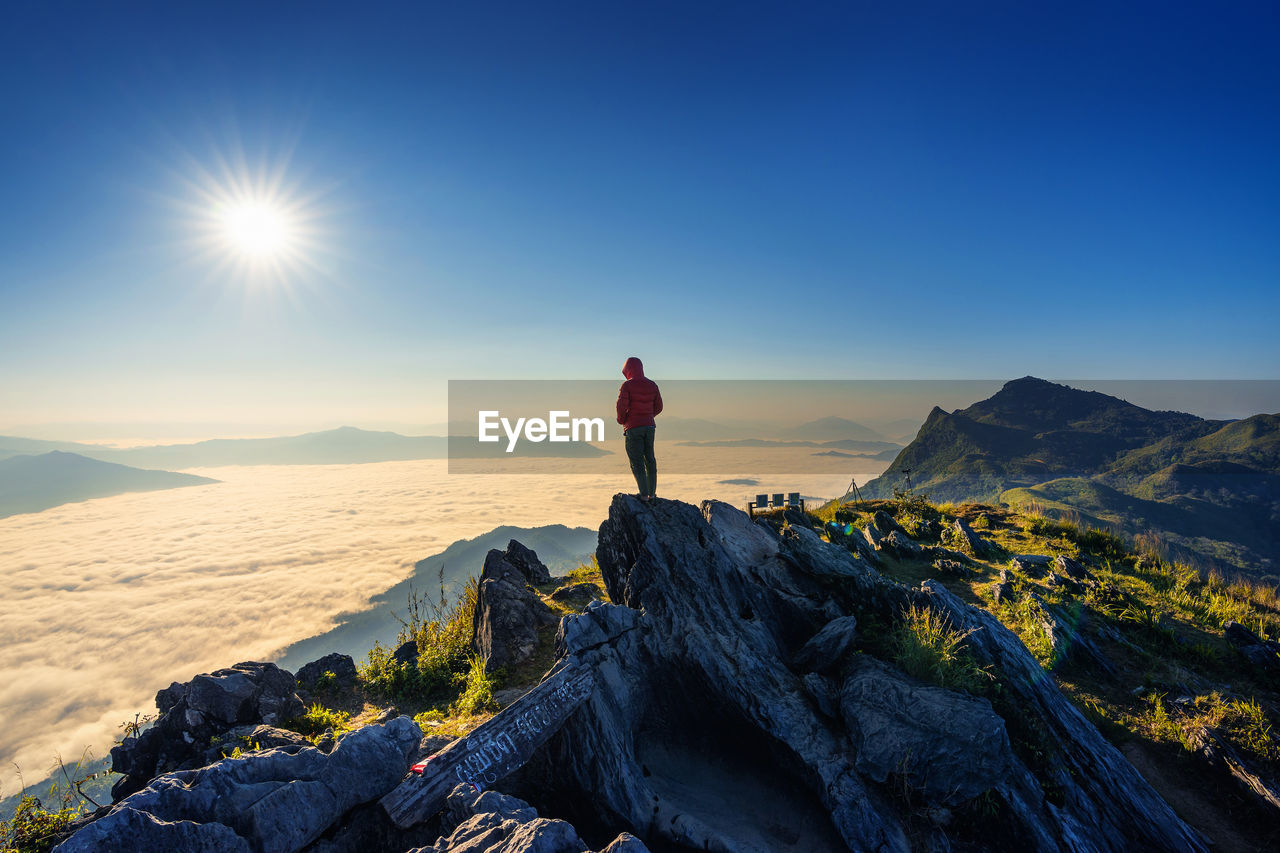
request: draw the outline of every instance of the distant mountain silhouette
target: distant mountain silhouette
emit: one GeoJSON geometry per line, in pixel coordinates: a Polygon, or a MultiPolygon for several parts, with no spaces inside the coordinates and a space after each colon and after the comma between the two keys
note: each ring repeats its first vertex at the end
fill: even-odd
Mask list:
{"type": "Polygon", "coordinates": [[[676,442],[679,446],[702,447],[745,447],[768,448],[802,448],[806,447],[848,450],[863,455],[875,455],[879,458],[885,458],[882,453],[889,452],[895,454],[901,449],[901,445],[885,441],[871,441],[848,439],[826,441],[796,440],[781,440],[753,438],[720,440],[676,442]]]}
{"type": "Polygon", "coordinates": [[[470,576],[479,574],[489,549],[504,549],[512,538],[534,550],[553,573],[564,573],[590,558],[596,544],[596,531],[583,527],[571,528],[557,524],[530,528],[502,526],[474,538],[451,543],[444,551],[418,561],[410,577],[369,600],[369,609],[338,615],[339,624],[331,630],[293,644],[282,651],[277,661],[280,666],[293,670],[309,661],[335,651],[362,660],[376,640],[386,645],[394,642],[400,626],[392,612],[404,615],[411,588],[438,601],[442,569],[446,594],[452,599],[470,576]]]}
{"type": "Polygon", "coordinates": [[[345,464],[436,458],[444,458],[448,441],[442,436],[410,437],[391,432],[361,430],[353,427],[342,428],[293,436],[252,439],[214,439],[196,443],[111,450],[95,457],[137,464],[155,465],[170,468],[208,467],[230,465],[345,464]]]}
{"type": "Polygon", "coordinates": [[[73,442],[33,439],[11,436],[0,436],[0,459],[23,455],[36,455],[54,451],[64,451],[92,457],[94,451],[101,451],[108,448],[97,445],[73,442]]]}
{"type": "Polygon", "coordinates": [[[1165,540],[1176,555],[1191,561],[1266,575],[1280,566],[1280,415],[1261,414],[1236,422],[1207,420],[1181,412],[1151,411],[1111,396],[1028,377],[1010,382],[990,398],[950,414],[935,407],[913,441],[901,451],[883,475],[861,488],[863,497],[887,497],[908,484],[937,501],[1001,501],[1025,504],[1033,501],[1055,514],[1079,514],[1084,521],[1132,533],[1153,532],[1165,540]]]}
{"type": "Polygon", "coordinates": [[[88,458],[78,454],[59,451],[51,451],[40,455],[13,456],[0,461],[0,517],[37,512],[63,504],[133,492],[160,490],[216,483],[213,479],[165,471],[145,470],[88,458]]]}
{"type": "Polygon", "coordinates": [[[685,418],[664,414],[658,417],[658,432],[663,440],[703,440],[744,438],[759,430],[753,426],[737,424],[728,425],[701,418],[685,418]]]}
{"type": "Polygon", "coordinates": [[[779,438],[800,440],[825,441],[844,439],[885,442],[885,436],[875,430],[848,419],[835,416],[829,416],[807,422],[798,426],[784,430],[779,434],[779,438]]]}
{"type": "MultiPolygon", "coordinates": [[[[68,450],[93,459],[144,467],[174,469],[226,466],[316,464],[350,464],[447,458],[450,439],[444,436],[405,436],[393,432],[364,430],[352,427],[341,428],[292,436],[245,439],[214,439],[193,443],[116,449],[87,444],[51,442],[0,436],[0,459],[5,455],[3,448],[37,446],[42,448],[68,450]]],[[[521,441],[517,449],[518,456],[591,457],[609,455],[609,451],[581,442],[550,443],[521,441]]],[[[473,439],[455,438],[459,443],[454,458],[504,456],[505,442],[480,445],[473,439]]]]}

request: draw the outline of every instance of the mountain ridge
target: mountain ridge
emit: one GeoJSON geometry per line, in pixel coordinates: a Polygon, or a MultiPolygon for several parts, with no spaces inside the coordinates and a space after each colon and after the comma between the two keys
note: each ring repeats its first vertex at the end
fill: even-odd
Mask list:
{"type": "Polygon", "coordinates": [[[182,473],[138,468],[99,460],[66,451],[54,450],[40,455],[18,455],[0,459],[0,518],[21,514],[34,513],[65,504],[135,492],[152,491],[218,483],[215,479],[182,473]]]}
{"type": "Polygon", "coordinates": [[[1100,392],[1080,390],[1031,377],[1008,381],[994,396],[949,413],[935,406],[918,433],[880,476],[861,488],[863,496],[889,498],[895,488],[911,488],[940,501],[1047,501],[1055,513],[1082,512],[1099,523],[1131,535],[1150,534],[1167,540],[1172,554],[1199,565],[1266,575],[1275,569],[1280,552],[1280,533],[1273,534],[1280,513],[1280,416],[1265,413],[1234,421],[1212,420],[1177,411],[1152,411],[1100,392]],[[1082,486],[1088,480],[1107,489],[1082,486]]]}

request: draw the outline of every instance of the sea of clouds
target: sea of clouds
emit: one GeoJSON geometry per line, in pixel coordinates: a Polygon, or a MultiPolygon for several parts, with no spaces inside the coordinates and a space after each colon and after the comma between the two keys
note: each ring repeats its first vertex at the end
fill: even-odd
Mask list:
{"type": "MultiPolygon", "coordinates": [[[[57,754],[71,763],[88,747],[101,758],[136,712],[154,713],[154,692],[172,683],[240,661],[270,659],[286,645],[332,628],[336,613],[365,608],[369,599],[406,577],[418,560],[503,524],[599,526],[614,493],[634,487],[622,459],[615,476],[514,477],[447,475],[444,460],[355,465],[232,467],[191,470],[222,481],[218,484],[98,499],[0,520],[0,565],[4,592],[0,602],[0,756],[0,797],[17,792],[17,765],[28,785],[45,776],[57,754]]],[[[661,494],[693,502],[712,496],[743,505],[751,485],[722,483],[723,476],[662,477],[661,494]]],[[[810,495],[843,494],[847,476],[800,476],[783,484],[761,483],[761,491],[801,490],[810,495]]]]}

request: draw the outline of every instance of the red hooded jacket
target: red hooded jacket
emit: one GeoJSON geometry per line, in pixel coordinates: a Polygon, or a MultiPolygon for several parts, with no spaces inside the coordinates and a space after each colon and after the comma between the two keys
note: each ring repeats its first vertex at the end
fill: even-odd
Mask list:
{"type": "Polygon", "coordinates": [[[617,422],[624,426],[624,431],[635,427],[648,426],[655,426],[654,417],[662,412],[663,404],[658,385],[644,376],[642,361],[635,357],[629,357],[625,363],[622,371],[626,381],[621,385],[617,402],[617,422]]]}

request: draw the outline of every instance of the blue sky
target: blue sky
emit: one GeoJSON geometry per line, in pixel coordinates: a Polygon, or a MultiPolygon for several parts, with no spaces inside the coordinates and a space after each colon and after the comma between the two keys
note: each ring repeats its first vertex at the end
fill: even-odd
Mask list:
{"type": "Polygon", "coordinates": [[[1011,377],[1277,378],[1280,261],[1280,69],[1275,58],[1280,16],[1273,4],[1010,4],[730,3],[100,4],[8,2],[0,13],[0,81],[6,93],[0,153],[0,429],[78,422],[160,425],[390,425],[439,421],[446,378],[614,378],[626,355],[640,354],[657,378],[940,378],[1011,377]],[[229,264],[227,246],[197,238],[210,219],[201,209],[228,175],[274,173],[306,219],[304,263],[282,279],[252,275],[229,264]]]}

